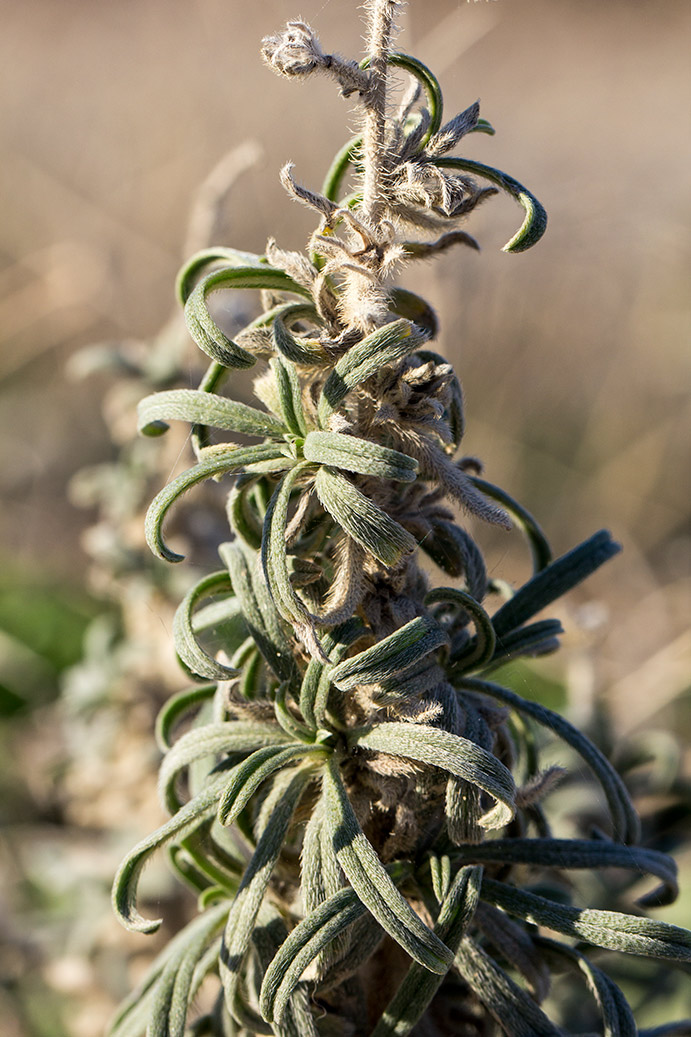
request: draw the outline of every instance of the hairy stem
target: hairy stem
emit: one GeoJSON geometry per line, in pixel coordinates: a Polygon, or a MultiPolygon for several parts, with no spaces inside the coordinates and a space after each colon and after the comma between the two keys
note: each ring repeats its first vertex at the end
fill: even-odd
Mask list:
{"type": "Polygon", "coordinates": [[[368,21],[369,27],[368,48],[370,83],[366,106],[363,137],[364,169],[363,214],[375,228],[381,219],[382,209],[381,181],[384,165],[386,89],[387,83],[387,65],[391,44],[394,14],[396,7],[396,0],[372,0],[368,6],[368,21]]]}

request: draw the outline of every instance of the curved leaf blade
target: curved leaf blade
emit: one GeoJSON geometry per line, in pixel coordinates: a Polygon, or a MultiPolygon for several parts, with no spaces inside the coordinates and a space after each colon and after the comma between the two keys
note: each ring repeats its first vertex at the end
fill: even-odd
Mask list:
{"type": "Polygon", "coordinates": [[[264,437],[282,438],[287,430],[286,426],[271,414],[215,394],[198,390],[178,389],[151,394],[140,401],[138,408],[138,430],[148,435],[158,435],[167,430],[169,420],[179,420],[245,434],[264,437]]]}
{"type": "Polygon", "coordinates": [[[640,822],[622,779],[611,764],[590,740],[559,714],[522,697],[498,684],[477,678],[463,677],[460,681],[460,687],[488,695],[503,702],[520,713],[531,716],[539,723],[551,729],[580,755],[600,782],[609,805],[615,837],[621,843],[636,843],[640,836],[640,822]]]}
{"type": "Polygon", "coordinates": [[[495,184],[516,200],[524,210],[525,215],[522,225],[513,237],[503,247],[503,251],[513,253],[525,251],[537,243],[544,234],[547,226],[547,213],[536,197],[514,178],[497,169],[469,159],[452,157],[446,157],[433,160],[433,164],[440,167],[458,169],[484,178],[495,184]]]}
{"type": "Polygon", "coordinates": [[[398,361],[415,352],[430,336],[427,331],[405,319],[398,319],[377,329],[356,345],[350,348],[338,362],[326,381],[321,393],[318,406],[319,421],[322,428],[326,427],[329,417],[351,391],[382,368],[398,361]]]}
{"type": "Polygon", "coordinates": [[[657,959],[691,963],[691,933],[671,924],[617,912],[589,908],[581,909],[557,903],[546,898],[492,879],[483,878],[482,897],[514,916],[603,948],[657,959]]]}
{"type": "Polygon", "coordinates": [[[334,666],[330,673],[331,681],[342,691],[348,691],[358,686],[378,683],[406,670],[417,663],[431,653],[448,644],[448,639],[444,631],[431,616],[422,616],[410,621],[397,631],[372,646],[334,666]]]}
{"type": "Polygon", "coordinates": [[[303,453],[306,460],[355,473],[405,482],[414,482],[419,465],[416,460],[403,453],[355,436],[315,430],[309,433],[304,441],[303,453]]]}
{"type": "MultiPolygon", "coordinates": [[[[394,996],[387,1006],[370,1037],[407,1037],[430,1005],[444,978],[413,963],[394,996]]],[[[482,869],[475,867],[460,868],[443,902],[433,930],[455,954],[472,919],[479,900],[482,869]]]]}
{"type": "Polygon", "coordinates": [[[515,813],[515,785],[511,773],[496,757],[468,739],[428,725],[396,722],[387,722],[373,726],[370,731],[358,738],[356,744],[363,748],[402,757],[443,769],[482,789],[496,801],[496,806],[480,819],[480,824],[488,829],[502,827],[512,819],[515,813]]]}
{"type": "Polygon", "coordinates": [[[171,551],[164,542],[162,532],[163,522],[171,505],[185,492],[206,479],[233,472],[241,471],[248,465],[264,461],[274,461],[284,457],[282,450],[271,443],[244,448],[229,448],[216,451],[203,459],[200,463],[184,472],[161,490],[154,499],[147,512],[145,523],[145,534],[148,546],[156,557],[171,562],[181,562],[184,556],[171,551]]]}
{"type": "Polygon", "coordinates": [[[416,541],[407,531],[344,476],[334,469],[323,466],[318,470],[315,482],[315,490],[322,505],[335,521],[343,528],[345,532],[386,566],[394,567],[404,555],[412,553],[416,546],[416,541]]]}
{"type": "Polygon", "coordinates": [[[217,594],[232,594],[233,590],[227,571],[223,570],[205,577],[190,590],[176,610],[173,622],[173,636],[177,654],[193,675],[203,678],[214,680],[226,680],[239,675],[237,669],[219,663],[202,648],[195,635],[193,627],[193,612],[200,601],[207,597],[217,594]]]}
{"type": "Polygon", "coordinates": [[[454,955],[435,934],[425,925],[399,892],[371,844],[364,835],[347,796],[336,760],[332,757],[327,760],[324,775],[324,786],[327,803],[327,819],[339,863],[359,898],[389,935],[401,945],[413,958],[430,971],[440,974],[446,973],[454,955]]]}

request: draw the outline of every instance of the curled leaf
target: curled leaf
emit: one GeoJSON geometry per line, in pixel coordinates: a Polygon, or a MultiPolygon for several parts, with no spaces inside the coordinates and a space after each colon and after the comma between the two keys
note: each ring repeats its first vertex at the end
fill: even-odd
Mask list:
{"type": "Polygon", "coordinates": [[[620,868],[653,875],[662,880],[662,885],[644,896],[638,902],[643,906],[655,905],[660,906],[673,902],[678,894],[677,869],[674,861],[666,854],[642,847],[625,846],[602,839],[597,840],[513,837],[509,839],[498,839],[478,845],[456,847],[453,857],[465,861],[531,864],[543,868],[576,869],[587,869],[620,868]]]}
{"type": "Polygon", "coordinates": [[[277,797],[231,907],[224,933],[219,964],[219,969],[224,990],[224,998],[229,1011],[234,1011],[236,994],[242,966],[254,932],[258,915],[264,901],[271,876],[290,826],[296,808],[312,777],[311,771],[298,768],[286,786],[280,788],[277,797]]]}
{"type": "Polygon", "coordinates": [[[465,936],[455,957],[455,966],[472,991],[494,1020],[500,1025],[505,1037],[562,1037],[562,1031],[556,1027],[541,1010],[532,998],[508,976],[506,972],[473,940],[465,936]]]}
{"type": "Polygon", "coordinates": [[[206,597],[217,594],[232,594],[233,589],[227,571],[222,571],[206,576],[189,591],[176,611],[173,624],[173,635],[177,654],[190,671],[197,676],[214,680],[224,680],[237,676],[238,670],[219,663],[209,655],[201,646],[195,635],[193,628],[193,613],[196,606],[206,597]]]}
{"type": "Polygon", "coordinates": [[[460,682],[462,687],[497,699],[520,713],[526,714],[553,731],[576,751],[588,765],[601,784],[609,806],[615,838],[622,843],[636,843],[640,835],[640,823],[623,781],[609,762],[590,740],[560,715],[538,704],[524,698],[496,683],[475,678],[463,677],[460,682]]]}
{"type": "Polygon", "coordinates": [[[376,725],[366,734],[359,736],[356,744],[363,748],[402,757],[446,770],[450,773],[480,788],[496,801],[496,805],[480,819],[480,824],[487,829],[503,827],[513,818],[515,811],[515,786],[511,773],[495,756],[468,739],[428,725],[391,722],[376,725]]]}
{"type": "Polygon", "coordinates": [[[448,641],[446,634],[431,616],[423,616],[415,619],[373,646],[334,666],[330,673],[330,680],[342,691],[350,691],[358,685],[366,685],[378,683],[406,670],[431,653],[446,645],[448,641]]]}
{"type": "MultiPolygon", "coordinates": [[[[370,1037],[407,1037],[416,1024],[421,1019],[441,985],[443,978],[418,965],[413,963],[382,1015],[370,1037]]],[[[479,901],[481,869],[469,867],[460,869],[446,893],[433,930],[455,954],[458,950],[464,934],[471,922],[479,901]]]]}
{"type": "Polygon", "coordinates": [[[260,1010],[267,1021],[280,1023],[292,994],[307,966],[321,953],[332,945],[344,931],[366,912],[367,908],[357,895],[354,889],[346,887],[337,891],[307,915],[292,931],[277,953],[266,972],[261,991],[260,1010]]]}
{"type": "Polygon", "coordinates": [[[359,490],[354,484],[335,470],[323,465],[318,471],[315,481],[315,490],[322,505],[347,534],[385,565],[395,566],[405,554],[409,554],[415,549],[416,541],[406,530],[373,501],[359,490]]]}
{"type": "Polygon", "coordinates": [[[215,812],[217,802],[227,781],[226,775],[213,779],[204,790],[187,803],[165,824],[135,846],[121,864],[113,884],[112,895],[113,907],[122,924],[131,931],[153,933],[159,928],[162,920],[146,920],[136,909],[137,887],[142,870],[152,853],[174,838],[182,839],[204,824],[215,812]]]}
{"type": "Polygon", "coordinates": [[[352,390],[385,366],[396,362],[416,351],[429,337],[425,330],[405,319],[399,319],[377,329],[356,345],[351,347],[338,362],[324,384],[318,407],[320,426],[325,427],[331,414],[352,390]]]}
{"type": "Polygon", "coordinates": [[[181,737],[170,750],[164,759],[159,772],[159,796],[164,804],[171,812],[179,809],[181,805],[174,794],[174,784],[177,776],[193,762],[208,757],[212,758],[224,754],[253,754],[261,748],[272,747],[283,747],[285,743],[285,734],[278,726],[254,721],[237,721],[212,723],[190,731],[181,737]]]}
{"type": "Polygon", "coordinates": [[[490,181],[511,195],[524,209],[525,217],[521,226],[514,236],[503,247],[503,251],[513,253],[525,251],[538,242],[547,228],[547,213],[537,198],[514,178],[494,168],[475,161],[463,158],[445,157],[433,159],[433,164],[443,168],[457,169],[474,174],[490,181]]]}
{"type": "Polygon", "coordinates": [[[422,921],[399,892],[371,844],[364,835],[350,803],[335,758],[329,757],[324,773],[324,784],[327,800],[327,819],[339,863],[358,897],[391,937],[395,940],[417,961],[431,971],[443,975],[447,970],[453,958],[452,952],[422,921]]]}
{"type": "Polygon", "coordinates": [[[147,512],[145,527],[146,540],[151,550],[157,557],[170,562],[180,562],[185,557],[172,551],[165,544],[162,534],[162,524],[171,505],[184,493],[195,485],[207,479],[231,472],[240,471],[248,465],[266,461],[274,461],[285,457],[282,450],[271,443],[245,448],[229,447],[215,451],[206,457],[197,465],[183,473],[165,487],[154,499],[147,512]]]}
{"type": "Polygon", "coordinates": [[[620,551],[620,547],[606,530],[602,530],[539,571],[511,597],[509,601],[493,615],[493,624],[498,638],[523,624],[528,619],[579,584],[620,551]]]}
{"type": "MultiPolygon", "coordinates": [[[[289,745],[283,744],[267,746],[257,750],[245,760],[235,766],[229,773],[229,778],[219,802],[218,811],[218,820],[221,825],[228,826],[233,823],[262,783],[277,771],[301,758],[324,752],[321,746],[309,746],[303,743],[289,745]]],[[[285,739],[285,733],[281,731],[281,736],[285,739]]]]}
{"type": "Polygon", "coordinates": [[[438,603],[452,603],[470,615],[476,628],[476,636],[462,655],[454,658],[454,670],[464,671],[472,669],[480,669],[492,659],[495,651],[496,637],[490,617],[478,602],[468,593],[450,588],[436,588],[427,594],[424,603],[428,606],[438,603]]]}
{"type": "Polygon", "coordinates": [[[306,460],[355,473],[406,482],[411,482],[415,480],[419,462],[400,452],[361,438],[345,434],[319,431],[312,431],[306,436],[303,453],[306,460]]]}
{"type": "Polygon", "coordinates": [[[674,925],[646,918],[614,912],[587,908],[581,909],[557,903],[546,898],[488,878],[483,878],[482,897],[514,916],[603,948],[660,959],[691,963],[691,933],[674,925]]]}
{"type": "Polygon", "coordinates": [[[139,430],[149,435],[158,435],[165,431],[169,420],[179,420],[256,436],[282,438],[287,430],[285,425],[271,415],[241,403],[204,391],[180,389],[156,393],[144,398],[138,405],[138,416],[139,430]]]}

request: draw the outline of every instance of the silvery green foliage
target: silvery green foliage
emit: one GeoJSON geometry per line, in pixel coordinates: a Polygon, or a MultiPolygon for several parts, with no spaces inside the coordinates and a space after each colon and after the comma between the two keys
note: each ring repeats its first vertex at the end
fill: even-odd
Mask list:
{"type": "Polygon", "coordinates": [[[339,152],[320,193],[298,185],[289,166],[281,174],[288,192],[320,214],[308,257],[269,244],[263,257],[218,247],[196,254],[182,270],[177,284],[189,333],[212,362],[198,389],[170,389],[144,398],[138,411],[141,431],[158,436],[175,420],[191,423],[198,462],[160,491],[147,513],[146,535],[153,553],[170,562],[181,561],[164,537],[165,516],[182,494],[208,479],[227,479],[231,539],[219,547],[223,567],[199,581],[178,608],[173,631],[181,664],[198,683],[171,699],[159,718],[160,794],[171,820],[130,852],[114,881],[114,907],[128,929],[152,933],[161,922],[144,918],[136,907],[138,877],[153,852],[167,845],[175,869],[199,896],[199,916],[172,940],[112,1024],[111,1037],[142,1034],[394,1035],[503,1032],[511,1037],[562,1033],[541,1009],[552,971],[577,970],[599,1009],[605,1034],[622,1037],[639,1032],[621,990],[586,954],[597,947],[681,964],[691,962],[691,936],[675,926],[634,915],[575,906],[554,875],[564,869],[628,869],[660,880],[640,904],[669,904],[677,893],[675,865],[666,855],[638,846],[639,823],[622,781],[605,756],[565,718],[491,680],[506,657],[536,656],[557,647],[559,621],[536,616],[619,551],[607,532],[600,532],[556,561],[535,519],[501,490],[480,478],[476,461],[457,457],[463,431],[463,397],[453,368],[430,347],[437,321],[425,301],[388,283],[396,266],[473,240],[454,224],[499,187],[524,207],[524,223],[505,248],[517,253],[538,241],[547,222],[539,202],[514,179],[485,165],[448,155],[469,133],[491,131],[475,104],[444,124],[441,91],[432,73],[414,58],[391,51],[392,2],[371,4],[372,47],[361,66],[324,53],[310,28],[299,21],[264,43],[265,59],[284,75],[328,74],[363,103],[365,134],[339,152]],[[541,768],[534,732],[540,726],[578,753],[598,783],[611,816],[608,834],[554,839],[542,803],[559,774],[541,768]],[[455,518],[452,502],[480,520],[526,532],[534,574],[515,594],[491,583],[477,544],[455,518]],[[256,289],[262,312],[233,340],[217,325],[207,305],[211,292],[256,289]],[[407,72],[414,86],[396,114],[386,118],[382,87],[389,65],[407,72]],[[234,401],[223,392],[234,369],[258,366],[257,407],[234,401]],[[193,1022],[195,997],[211,976],[218,984],[215,1007],[193,1022]],[[431,590],[417,562],[422,550],[454,585],[431,590]],[[249,436],[250,445],[212,440],[212,429],[249,436]],[[343,196],[350,169],[364,187],[343,196]],[[372,157],[372,133],[385,145],[372,157]]]}

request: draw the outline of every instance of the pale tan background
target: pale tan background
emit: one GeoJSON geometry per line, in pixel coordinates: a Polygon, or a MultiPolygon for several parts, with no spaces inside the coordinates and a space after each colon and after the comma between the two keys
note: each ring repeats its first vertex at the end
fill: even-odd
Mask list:
{"type": "MultiPolygon", "coordinates": [[[[522,217],[509,199],[488,203],[468,226],[484,247],[422,268],[414,285],[438,307],[442,321],[441,349],[453,360],[464,384],[468,415],[467,452],[484,457],[489,478],[505,486],[539,516],[559,553],[601,526],[610,527],[626,549],[570,606],[571,640],[564,657],[578,695],[605,694],[623,731],[663,723],[689,731],[689,375],[688,238],[690,149],[688,137],[690,6],[682,0],[424,0],[412,0],[402,20],[401,48],[416,54],[439,74],[449,117],[478,97],[498,135],[469,137],[463,153],[506,170],[530,186],[550,212],[548,235],[534,252],[510,257],[499,251],[522,217]],[[595,666],[580,648],[585,642],[598,646],[595,666]]],[[[291,158],[301,181],[317,186],[332,154],[355,124],[330,82],[283,83],[260,65],[259,38],[298,14],[315,24],[325,48],[357,56],[363,32],[351,2],[202,0],[3,0],[0,4],[0,432],[0,563],[11,576],[70,590],[81,583],[86,565],[77,540],[86,520],[69,505],[64,487],[73,471],[111,452],[99,411],[104,379],[74,385],[63,374],[67,359],[77,347],[105,337],[153,335],[169,312],[189,204],[199,181],[234,143],[257,140],[264,156],[234,191],[224,243],[260,252],[270,232],[285,247],[302,247],[311,228],[310,215],[284,198],[276,173],[291,158]]],[[[512,574],[517,564],[514,544],[485,537],[494,575],[512,574]]]]}

